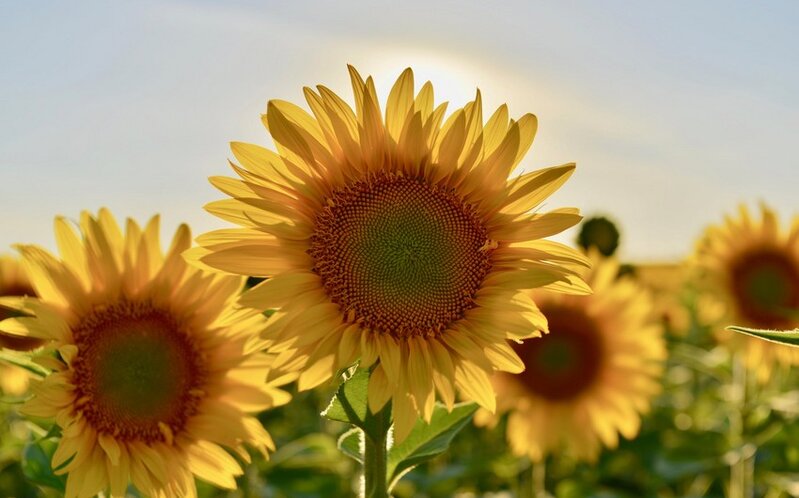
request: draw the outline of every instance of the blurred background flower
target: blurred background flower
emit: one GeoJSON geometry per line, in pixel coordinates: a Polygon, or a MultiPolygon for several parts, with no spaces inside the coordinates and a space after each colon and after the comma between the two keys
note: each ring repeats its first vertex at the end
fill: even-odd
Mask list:
{"type": "Polygon", "coordinates": [[[619,246],[620,240],[620,234],[616,224],[605,216],[594,216],[584,220],[581,225],[577,238],[577,244],[585,251],[592,249],[606,257],[614,255],[619,246]]]}
{"type": "Polygon", "coordinates": [[[661,325],[653,314],[651,297],[630,277],[617,278],[619,264],[614,260],[602,259],[594,249],[592,258],[593,266],[585,277],[594,292],[588,296],[550,295],[535,291],[532,295],[548,322],[550,333],[537,340],[530,340],[514,347],[528,368],[518,375],[496,374],[499,409],[510,410],[507,429],[508,445],[516,454],[529,456],[534,462],[543,462],[548,455],[566,454],[578,460],[595,461],[602,447],[615,448],[621,435],[628,439],[635,438],[640,428],[641,414],[648,411],[652,397],[660,392],[660,380],[666,355],[661,325]]]}
{"type": "Polygon", "coordinates": [[[704,300],[703,306],[716,311],[716,316],[709,319],[709,323],[717,333],[718,340],[736,350],[741,349],[746,366],[754,371],[761,381],[765,381],[775,367],[799,364],[799,349],[729,332],[723,329],[731,324],[761,329],[789,330],[799,326],[799,215],[785,229],[774,211],[765,205],[760,206],[760,217],[753,218],[748,208],[741,205],[737,216],[727,216],[722,224],[710,226],[697,244],[694,260],[698,286],[704,300]]]}
{"type": "MultiPolygon", "coordinates": [[[[0,297],[23,296],[35,296],[35,292],[27,276],[16,258],[8,255],[0,255],[0,297]]],[[[12,396],[23,396],[27,391],[31,377],[31,373],[21,367],[5,362],[0,362],[0,393],[12,396]]],[[[42,345],[43,341],[38,339],[15,336],[0,331],[0,348],[15,351],[31,351],[42,345]]],[[[15,311],[7,307],[0,305],[0,321],[18,315],[15,311]]]]}

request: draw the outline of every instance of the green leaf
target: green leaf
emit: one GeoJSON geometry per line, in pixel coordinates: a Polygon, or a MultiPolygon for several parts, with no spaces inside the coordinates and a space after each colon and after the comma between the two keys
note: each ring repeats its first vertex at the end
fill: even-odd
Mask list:
{"type": "Polygon", "coordinates": [[[778,343],[795,347],[799,347],[799,328],[789,331],[779,331],[775,330],[755,329],[735,326],[731,326],[726,329],[755,337],[768,341],[778,343]]]}
{"type": "Polygon", "coordinates": [[[364,483],[363,496],[367,498],[388,498],[387,473],[387,438],[391,425],[391,403],[389,402],[377,413],[371,413],[368,407],[368,388],[370,369],[358,369],[342,383],[328,406],[322,413],[327,418],[352,424],[364,433],[358,437],[358,445],[356,450],[354,436],[350,433],[345,434],[339,445],[342,452],[362,462],[364,466],[364,483]],[[361,446],[364,450],[361,458],[361,446]]]}
{"type": "Polygon", "coordinates": [[[478,407],[475,403],[461,403],[455,405],[451,413],[442,405],[437,403],[429,425],[422,420],[418,420],[408,437],[400,443],[390,448],[388,456],[389,489],[393,487],[400,478],[418,464],[431,459],[447,450],[453,438],[471,419],[478,407]]]}
{"type": "Polygon", "coordinates": [[[359,463],[363,464],[364,460],[363,455],[363,442],[364,434],[362,430],[356,427],[342,434],[338,440],[337,445],[338,449],[345,454],[359,463]]]}
{"type": "Polygon", "coordinates": [[[311,433],[289,442],[282,444],[266,463],[267,466],[284,469],[319,469],[333,470],[342,459],[337,451],[335,439],[331,435],[320,433],[311,433]]]}
{"type": "Polygon", "coordinates": [[[329,419],[349,423],[365,430],[366,426],[369,372],[359,368],[355,373],[343,382],[338,389],[327,408],[321,414],[329,419]]]}
{"type": "MultiPolygon", "coordinates": [[[[206,497],[211,498],[219,498],[230,496],[246,497],[303,498],[350,496],[344,491],[349,489],[349,480],[354,464],[337,449],[335,436],[324,433],[311,433],[301,436],[295,431],[294,436],[299,438],[279,445],[277,451],[266,461],[258,459],[255,466],[249,468],[239,487],[240,491],[235,494],[221,493],[218,489],[211,487],[206,497]]],[[[309,404],[305,406],[310,410],[313,405],[309,404]]]]}
{"type": "Polygon", "coordinates": [[[27,355],[7,350],[0,350],[0,362],[3,362],[23,368],[38,376],[43,377],[47,376],[50,372],[45,368],[31,360],[27,355]]]}
{"type": "Polygon", "coordinates": [[[61,491],[65,491],[66,477],[55,475],[51,466],[52,456],[56,448],[58,443],[50,439],[44,439],[26,444],[23,450],[21,465],[25,477],[34,483],[61,491]]]}
{"type": "Polygon", "coordinates": [[[41,441],[46,439],[55,438],[60,438],[62,434],[62,428],[56,424],[52,424],[44,435],[40,437],[37,441],[41,441]]]}

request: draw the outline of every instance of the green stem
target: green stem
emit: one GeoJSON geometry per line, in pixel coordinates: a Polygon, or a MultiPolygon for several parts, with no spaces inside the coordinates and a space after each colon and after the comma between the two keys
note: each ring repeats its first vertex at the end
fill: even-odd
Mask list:
{"type": "Polygon", "coordinates": [[[547,497],[545,481],[546,483],[546,460],[543,459],[539,462],[534,462],[532,465],[532,472],[533,494],[533,498],[545,498],[547,497]]]}
{"type": "Polygon", "coordinates": [[[387,474],[387,437],[391,424],[391,407],[389,402],[378,414],[372,414],[368,407],[365,426],[370,428],[369,432],[364,434],[364,490],[363,498],[389,498],[387,474]]]}
{"type": "Polygon", "coordinates": [[[736,352],[733,357],[733,369],[732,390],[736,398],[732,404],[734,409],[730,415],[730,443],[736,454],[730,469],[730,487],[729,494],[730,498],[746,498],[746,463],[744,457],[744,436],[745,430],[744,426],[743,411],[745,406],[746,380],[746,368],[741,357],[742,353],[736,352]]]}

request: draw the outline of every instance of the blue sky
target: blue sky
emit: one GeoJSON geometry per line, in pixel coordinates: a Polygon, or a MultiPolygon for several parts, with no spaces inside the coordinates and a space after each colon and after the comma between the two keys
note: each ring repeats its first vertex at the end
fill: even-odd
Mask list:
{"type": "Polygon", "coordinates": [[[606,213],[618,219],[623,230],[623,256],[643,261],[687,255],[701,229],[741,203],[766,200],[786,217],[799,212],[799,164],[793,152],[799,127],[799,6],[792,2],[542,2],[389,2],[211,2],[195,1],[129,2],[0,2],[0,235],[0,252],[14,242],[34,242],[53,249],[52,219],[57,213],[76,218],[80,210],[109,206],[117,215],[143,219],[160,211],[167,231],[185,220],[197,233],[225,225],[200,209],[204,203],[222,197],[206,182],[209,175],[228,174],[229,140],[270,144],[259,117],[271,97],[302,102],[301,86],[323,83],[348,96],[347,62],[374,76],[384,95],[403,67],[414,66],[418,81],[432,79],[438,97],[462,106],[479,85],[489,110],[506,101],[513,116],[531,112],[539,117],[539,133],[523,168],[530,169],[574,161],[579,165],[574,176],[546,206],[578,206],[585,214],[606,213]]]}

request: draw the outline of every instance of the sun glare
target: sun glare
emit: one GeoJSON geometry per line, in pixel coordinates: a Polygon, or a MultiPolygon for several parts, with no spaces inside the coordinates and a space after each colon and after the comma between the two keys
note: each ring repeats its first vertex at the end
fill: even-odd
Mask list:
{"type": "Polygon", "coordinates": [[[435,102],[449,101],[453,109],[473,99],[478,87],[482,89],[487,81],[479,68],[455,54],[446,54],[422,50],[408,50],[404,48],[389,48],[386,53],[381,52],[379,56],[365,65],[373,76],[381,102],[385,102],[389,91],[397,77],[405,68],[412,66],[418,86],[427,81],[435,82],[435,102]]]}

